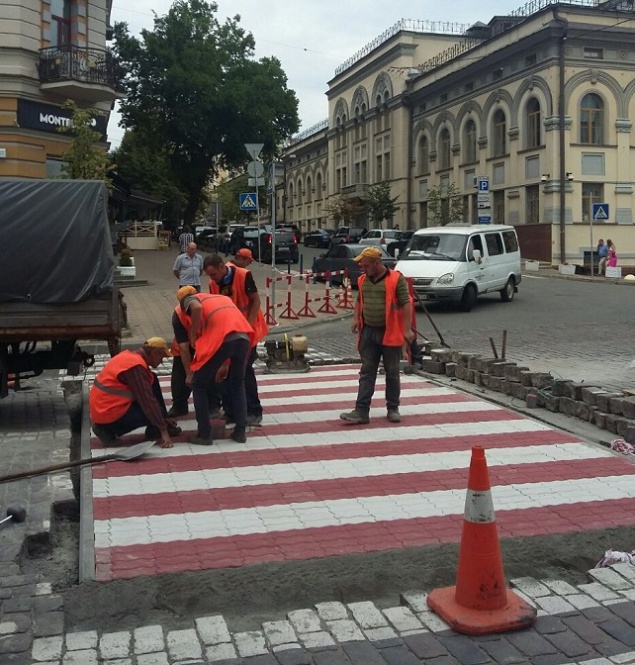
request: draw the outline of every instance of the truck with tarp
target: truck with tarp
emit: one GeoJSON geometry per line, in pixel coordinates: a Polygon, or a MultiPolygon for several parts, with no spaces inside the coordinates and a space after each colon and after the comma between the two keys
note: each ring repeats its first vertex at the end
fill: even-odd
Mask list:
{"type": "Polygon", "coordinates": [[[108,193],[102,181],[8,179],[0,178],[0,397],[7,397],[10,380],[19,385],[21,381],[42,374],[43,370],[66,369],[71,375],[94,363],[94,356],[82,350],[78,342],[106,341],[111,355],[119,351],[123,316],[123,302],[114,281],[115,265],[108,215],[108,193]]]}

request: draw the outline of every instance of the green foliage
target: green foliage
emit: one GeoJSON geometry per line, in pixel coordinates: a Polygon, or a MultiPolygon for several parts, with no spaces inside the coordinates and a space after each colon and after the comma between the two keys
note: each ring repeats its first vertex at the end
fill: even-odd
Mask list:
{"type": "Polygon", "coordinates": [[[429,189],[427,194],[428,210],[428,215],[435,225],[440,226],[444,226],[450,223],[461,221],[463,217],[463,202],[461,192],[455,183],[451,183],[446,187],[436,186],[429,189]]]}
{"type": "MultiPolygon", "coordinates": [[[[223,216],[222,221],[224,223],[231,221],[251,222],[255,223],[255,213],[247,211],[241,211],[239,203],[239,194],[247,192],[255,192],[254,188],[248,185],[248,174],[241,174],[222,183],[215,189],[222,207],[223,216]]],[[[263,220],[263,215],[267,205],[267,199],[264,187],[259,188],[258,204],[260,209],[261,223],[269,220],[263,220]]]]}
{"type": "Polygon", "coordinates": [[[109,190],[113,187],[108,174],[114,167],[110,162],[106,151],[98,145],[101,140],[101,133],[92,128],[93,118],[102,114],[98,111],[93,109],[79,109],[73,101],[67,100],[62,107],[72,111],[72,118],[69,126],[57,128],[60,132],[71,134],[73,138],[67,150],[63,156],[62,177],[66,179],[95,180],[103,180],[109,190]]]}
{"type": "Polygon", "coordinates": [[[134,131],[129,131],[124,134],[121,144],[111,155],[111,160],[116,166],[117,174],[134,188],[161,198],[166,201],[163,211],[163,217],[177,219],[181,217],[187,200],[186,194],[175,184],[168,153],[165,149],[146,140],[134,131]]]}
{"type": "Polygon", "coordinates": [[[374,185],[369,185],[365,198],[365,206],[369,219],[373,222],[375,227],[381,227],[383,220],[391,221],[399,207],[395,204],[399,197],[391,197],[391,186],[389,182],[385,182],[374,185]]]}
{"type": "Polygon", "coordinates": [[[115,55],[128,75],[123,82],[127,95],[120,104],[124,125],[153,140],[167,152],[176,184],[188,195],[184,218],[187,223],[192,222],[199,206],[202,190],[219,169],[244,166],[248,158],[244,146],[246,142],[264,142],[264,156],[272,156],[282,141],[299,129],[296,94],[287,88],[287,79],[278,60],[273,58],[253,59],[254,39],[239,26],[239,15],[222,24],[216,19],[217,5],[200,0],[177,0],[165,16],[155,18],[153,31],[143,30],[140,39],[130,35],[126,24],[118,23],[115,27],[115,55]]]}
{"type": "Polygon", "coordinates": [[[357,198],[346,199],[340,196],[331,197],[325,208],[325,212],[332,218],[336,228],[343,225],[353,225],[359,222],[361,216],[365,214],[366,210],[364,202],[357,198]]]}

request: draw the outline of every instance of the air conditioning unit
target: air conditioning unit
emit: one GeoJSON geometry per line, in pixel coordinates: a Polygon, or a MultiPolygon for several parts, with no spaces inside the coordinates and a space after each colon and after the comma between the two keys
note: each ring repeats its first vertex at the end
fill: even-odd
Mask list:
{"type": "Polygon", "coordinates": [[[478,188],[478,176],[473,176],[473,186],[474,188],[478,188]]]}

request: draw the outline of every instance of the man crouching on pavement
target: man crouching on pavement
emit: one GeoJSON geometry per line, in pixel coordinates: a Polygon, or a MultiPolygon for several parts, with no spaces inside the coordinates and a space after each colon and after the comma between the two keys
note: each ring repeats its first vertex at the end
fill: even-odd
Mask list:
{"type": "Polygon", "coordinates": [[[412,307],[407,282],[401,273],[387,268],[382,262],[382,251],[374,247],[367,247],[354,259],[363,271],[358,281],[358,297],[355,305],[352,332],[359,333],[358,348],[362,362],[357,399],[354,411],[340,414],[340,418],[350,424],[367,424],[380,361],[383,357],[386,384],[385,391],[388,421],[395,423],[402,421],[399,411],[400,397],[400,381],[399,366],[405,343],[410,344],[415,336],[412,330],[412,307]]]}
{"type": "Polygon", "coordinates": [[[162,448],[169,448],[173,446],[171,436],[177,436],[182,430],[173,421],[169,420],[157,375],[149,369],[158,367],[164,358],[172,355],[165,341],[159,337],[151,337],[136,351],[125,350],[110,359],[95,379],[89,394],[89,406],[93,432],[105,446],[121,445],[118,437],[140,427],[146,426],[146,439],[158,439],[162,448]]]}

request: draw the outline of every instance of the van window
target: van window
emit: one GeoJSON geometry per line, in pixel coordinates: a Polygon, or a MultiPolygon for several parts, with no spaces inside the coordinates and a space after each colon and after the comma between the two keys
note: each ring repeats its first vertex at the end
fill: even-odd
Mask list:
{"type": "Polygon", "coordinates": [[[501,237],[499,233],[486,233],[485,238],[488,254],[489,256],[493,256],[503,254],[503,245],[501,237]]]}
{"type": "Polygon", "coordinates": [[[478,250],[483,258],[484,255],[481,235],[475,235],[470,237],[468,248],[468,261],[474,260],[474,250],[478,250]]]}
{"type": "Polygon", "coordinates": [[[516,233],[513,231],[505,231],[502,233],[506,252],[514,252],[518,251],[518,243],[516,233]]]}
{"type": "Polygon", "coordinates": [[[448,233],[442,233],[438,234],[430,234],[414,235],[409,244],[407,250],[401,258],[405,260],[441,260],[466,261],[466,254],[465,250],[467,237],[463,235],[448,233]]]}

